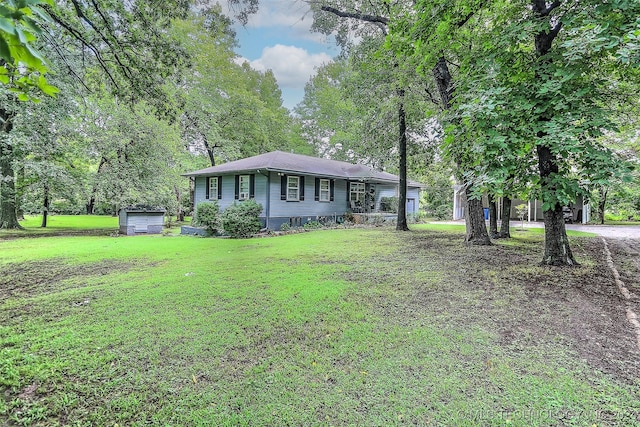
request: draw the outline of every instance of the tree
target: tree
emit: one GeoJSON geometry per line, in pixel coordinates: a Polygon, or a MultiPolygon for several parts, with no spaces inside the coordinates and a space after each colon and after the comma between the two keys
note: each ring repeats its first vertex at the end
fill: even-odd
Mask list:
{"type": "Polygon", "coordinates": [[[343,160],[350,160],[347,153],[358,154],[360,150],[353,150],[352,146],[357,146],[359,139],[359,129],[354,124],[358,122],[356,104],[345,94],[344,85],[351,70],[348,59],[344,57],[338,57],[333,61],[320,67],[317,72],[306,85],[303,99],[294,110],[301,123],[304,138],[308,140],[320,156],[343,160]]]}
{"type": "MultiPolygon", "coordinates": [[[[414,5],[418,12],[400,14],[398,19],[392,21],[391,29],[387,42],[387,47],[395,51],[418,59],[420,68],[425,75],[430,74],[434,81],[439,95],[441,112],[440,119],[446,131],[443,145],[445,153],[456,163],[456,177],[464,186],[466,235],[465,240],[468,244],[479,245],[490,245],[491,241],[487,232],[480,192],[472,186],[476,179],[468,162],[474,157],[467,155],[471,140],[459,136],[454,137],[452,131],[460,122],[455,113],[454,99],[457,93],[454,77],[449,66],[451,57],[456,57],[460,42],[441,36],[449,31],[457,32],[464,28],[473,14],[464,8],[460,9],[447,3],[438,1],[430,2],[425,1],[414,5]]],[[[405,5],[399,5],[401,10],[405,5]]]]}
{"type": "MultiPolygon", "coordinates": [[[[540,0],[489,3],[461,0],[456,2],[422,2],[418,4],[420,17],[413,29],[423,50],[435,36],[439,43],[448,43],[455,47],[459,58],[458,93],[464,94],[480,108],[499,102],[504,103],[504,119],[515,118],[515,127],[494,131],[480,125],[482,139],[474,144],[481,148],[487,140],[494,143],[511,132],[516,137],[504,148],[512,153],[527,153],[535,158],[538,174],[533,184],[538,187],[542,199],[545,222],[545,253],[542,263],[556,265],[575,265],[564,226],[561,207],[586,190],[573,173],[577,169],[589,175],[594,174],[593,159],[601,152],[597,139],[602,130],[611,127],[605,100],[607,86],[599,71],[613,67],[630,67],[637,58],[638,47],[633,41],[638,27],[636,20],[640,5],[634,2],[618,2],[606,3],[591,1],[577,3],[561,1],[550,3],[540,0]],[[449,25],[455,21],[436,19],[429,12],[446,9],[445,18],[455,13],[464,22],[463,26],[449,25]],[[427,31],[436,28],[432,34],[427,31]]],[[[505,157],[516,162],[523,159],[517,155],[505,157]]],[[[456,99],[454,109],[460,105],[456,99]]]]}
{"type": "MultiPolygon", "coordinates": [[[[16,6],[16,13],[21,13],[22,20],[14,21],[15,33],[24,35],[19,25],[25,25],[35,32],[28,14],[28,9],[20,6],[32,5],[31,12],[42,6],[52,19],[38,22],[42,25],[41,43],[46,50],[54,68],[62,74],[73,76],[81,88],[87,91],[102,91],[105,87],[122,101],[132,108],[139,99],[147,99],[153,105],[155,114],[172,116],[175,106],[164,90],[165,79],[186,63],[186,56],[180,46],[170,38],[164,28],[170,25],[170,19],[188,11],[188,2],[177,0],[157,3],[152,0],[141,0],[127,6],[123,3],[97,0],[86,3],[75,0],[48,3],[36,1],[8,2],[16,6]]],[[[14,129],[13,120],[18,109],[18,96],[5,94],[5,101],[0,109],[0,171],[2,178],[2,185],[0,189],[0,228],[20,228],[16,213],[15,182],[15,166],[24,160],[18,157],[9,133],[14,129]]],[[[39,69],[38,83],[45,92],[53,92],[41,75],[47,70],[39,69]]],[[[29,46],[33,39],[25,35],[22,48],[32,53],[29,46]]],[[[19,55],[22,50],[13,50],[14,55],[19,55]]],[[[7,31],[7,23],[3,21],[5,25],[0,29],[7,31]]],[[[14,13],[7,9],[2,9],[4,13],[14,13]]]]}
{"type": "Polygon", "coordinates": [[[78,123],[78,137],[85,148],[85,155],[91,157],[92,171],[88,178],[87,212],[92,213],[95,208],[100,212],[116,214],[121,207],[136,204],[140,204],[165,207],[173,212],[177,211],[176,185],[184,181],[176,170],[183,148],[177,123],[171,124],[152,115],[153,108],[145,103],[138,103],[133,110],[129,106],[120,104],[109,97],[89,99],[88,104],[78,123]]]}
{"type": "Polygon", "coordinates": [[[45,76],[49,70],[44,58],[35,46],[36,38],[41,35],[41,25],[50,19],[41,6],[52,4],[52,0],[5,1],[0,8],[0,83],[16,93],[20,100],[27,100],[34,97],[38,90],[47,95],[53,95],[58,91],[54,86],[49,85],[45,76]]]}
{"type": "Polygon", "coordinates": [[[576,165],[585,177],[597,175],[603,164],[610,164],[612,159],[596,140],[602,130],[611,127],[604,101],[605,87],[601,77],[593,73],[602,61],[609,62],[610,55],[618,53],[620,37],[633,26],[640,10],[640,5],[622,2],[616,5],[597,2],[574,3],[558,1],[551,3],[539,0],[531,0],[531,11],[512,25],[519,30],[528,29],[532,37],[527,45],[521,44],[521,36],[512,35],[505,40],[513,51],[507,53],[505,44],[498,44],[499,51],[498,62],[501,74],[522,77],[515,88],[519,93],[528,92],[527,98],[533,108],[533,114],[529,114],[530,125],[518,129],[533,137],[538,164],[540,186],[545,224],[545,252],[542,263],[553,265],[574,265],[575,261],[565,231],[562,208],[578,195],[586,193],[574,176],[570,165],[576,165]],[[604,28],[609,20],[616,21],[621,27],[604,28]],[[596,37],[592,33],[593,25],[599,26],[596,37]],[[601,45],[602,38],[606,39],[607,45],[601,45]],[[513,63],[513,59],[520,60],[518,65],[513,63]]]}
{"type": "Polygon", "coordinates": [[[233,160],[266,152],[277,148],[282,150],[297,149],[296,143],[300,141],[292,132],[294,122],[282,104],[281,92],[271,70],[263,73],[252,69],[247,63],[238,66],[233,48],[236,44],[235,37],[230,28],[231,23],[221,14],[221,10],[218,6],[175,22],[173,30],[174,37],[185,47],[192,60],[192,72],[182,75],[176,91],[185,93],[181,119],[184,137],[191,149],[207,155],[211,165],[215,165],[216,159],[233,160]]]}
{"type": "Polygon", "coordinates": [[[13,164],[14,156],[14,142],[10,134],[14,127],[13,120],[19,109],[15,95],[5,90],[0,93],[2,100],[0,104],[0,229],[17,229],[21,228],[16,215],[16,200],[15,177],[13,164]]]}
{"type": "MultiPolygon", "coordinates": [[[[81,184],[73,170],[74,156],[73,147],[66,143],[69,134],[75,131],[72,118],[77,111],[77,105],[68,93],[64,93],[54,98],[49,98],[36,103],[25,103],[14,119],[15,128],[13,132],[14,149],[21,160],[20,169],[16,183],[20,190],[18,199],[21,209],[42,214],[42,227],[46,227],[52,199],[56,198],[75,199],[73,192],[81,184]]],[[[57,81],[57,86],[64,87],[63,81],[57,81]]]]}
{"type": "MultiPolygon", "coordinates": [[[[314,21],[313,28],[318,31],[326,33],[337,31],[337,41],[345,48],[350,45],[349,35],[353,30],[357,36],[364,37],[365,40],[369,38],[374,40],[381,35],[386,37],[390,20],[389,14],[391,10],[385,2],[377,3],[373,2],[357,4],[350,2],[323,2],[311,3],[314,10],[314,21]]],[[[402,80],[399,74],[390,80],[395,86],[389,94],[395,94],[398,131],[399,183],[399,197],[396,229],[402,231],[409,231],[406,215],[407,163],[407,130],[405,101],[406,89],[402,80]]],[[[400,69],[402,65],[399,58],[393,58],[391,70],[400,69]]],[[[380,47],[384,46],[381,42],[380,47]]]]}

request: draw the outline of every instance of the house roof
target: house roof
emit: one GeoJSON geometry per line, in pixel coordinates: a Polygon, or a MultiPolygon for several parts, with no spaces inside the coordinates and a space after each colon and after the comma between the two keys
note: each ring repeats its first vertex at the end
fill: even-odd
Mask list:
{"type": "MultiPolygon", "coordinates": [[[[321,158],[278,151],[271,152],[187,173],[183,175],[193,177],[257,171],[271,171],[285,173],[296,173],[320,176],[324,177],[377,182],[387,182],[398,183],[399,177],[390,173],[378,171],[368,166],[321,158]]],[[[422,187],[425,185],[409,180],[408,185],[415,187],[422,187]]]]}

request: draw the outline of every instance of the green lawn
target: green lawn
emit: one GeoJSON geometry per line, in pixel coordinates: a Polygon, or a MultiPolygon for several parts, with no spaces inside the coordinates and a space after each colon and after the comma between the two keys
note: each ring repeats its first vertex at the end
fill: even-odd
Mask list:
{"type": "MultiPolygon", "coordinates": [[[[118,217],[101,215],[50,215],[47,219],[47,228],[54,230],[68,230],[77,229],[81,230],[94,229],[118,229],[118,217]]],[[[41,227],[42,219],[42,215],[25,215],[25,219],[19,223],[27,229],[35,229],[41,227]]]]}
{"type": "MultiPolygon", "coordinates": [[[[48,216],[47,225],[46,229],[41,227],[42,219],[42,215],[25,215],[25,217],[19,224],[24,228],[21,230],[0,230],[0,238],[7,237],[36,237],[46,235],[108,235],[117,232],[119,225],[119,217],[104,215],[52,215],[48,216]]],[[[180,234],[179,224],[174,216],[172,219],[171,228],[166,231],[175,234],[180,234]]],[[[186,217],[185,222],[190,224],[191,218],[186,217]]]]}
{"type": "MultiPolygon", "coordinates": [[[[639,387],[592,368],[556,333],[532,338],[525,334],[506,345],[500,332],[503,326],[532,314],[511,309],[521,302],[524,287],[506,278],[545,270],[529,263],[513,265],[499,272],[479,266],[478,273],[491,289],[491,297],[462,275],[468,250],[479,256],[541,250],[540,237],[534,230],[490,249],[464,248],[460,229],[427,225],[407,234],[385,229],[328,230],[264,239],[236,240],[172,236],[102,237],[90,236],[0,240],[0,423],[4,425],[144,426],[427,425],[477,426],[622,425],[640,411],[639,387]]],[[[585,275],[593,262],[580,248],[590,240],[577,241],[577,252],[586,259],[585,275]]]]}

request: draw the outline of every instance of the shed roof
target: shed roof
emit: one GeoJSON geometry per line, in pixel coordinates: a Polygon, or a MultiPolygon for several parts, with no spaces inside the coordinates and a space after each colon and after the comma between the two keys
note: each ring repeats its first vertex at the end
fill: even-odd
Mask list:
{"type": "MultiPolygon", "coordinates": [[[[333,178],[379,182],[389,182],[398,183],[399,177],[390,173],[378,171],[368,166],[350,163],[346,162],[278,151],[271,152],[187,173],[183,176],[197,177],[231,173],[251,172],[263,170],[287,173],[298,173],[333,178]]],[[[409,185],[415,187],[424,187],[419,183],[410,181],[409,185]]]]}

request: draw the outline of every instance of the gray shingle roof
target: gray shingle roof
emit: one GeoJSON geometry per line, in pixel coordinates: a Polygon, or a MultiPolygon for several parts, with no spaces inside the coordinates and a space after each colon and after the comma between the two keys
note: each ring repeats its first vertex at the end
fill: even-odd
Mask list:
{"type": "MultiPolygon", "coordinates": [[[[389,182],[398,183],[399,177],[390,173],[378,171],[370,167],[346,162],[308,156],[278,151],[271,152],[183,174],[190,177],[207,176],[234,173],[251,172],[259,170],[289,173],[296,173],[320,176],[324,177],[379,182],[389,182]]],[[[420,183],[410,181],[408,185],[422,187],[420,183]]]]}

